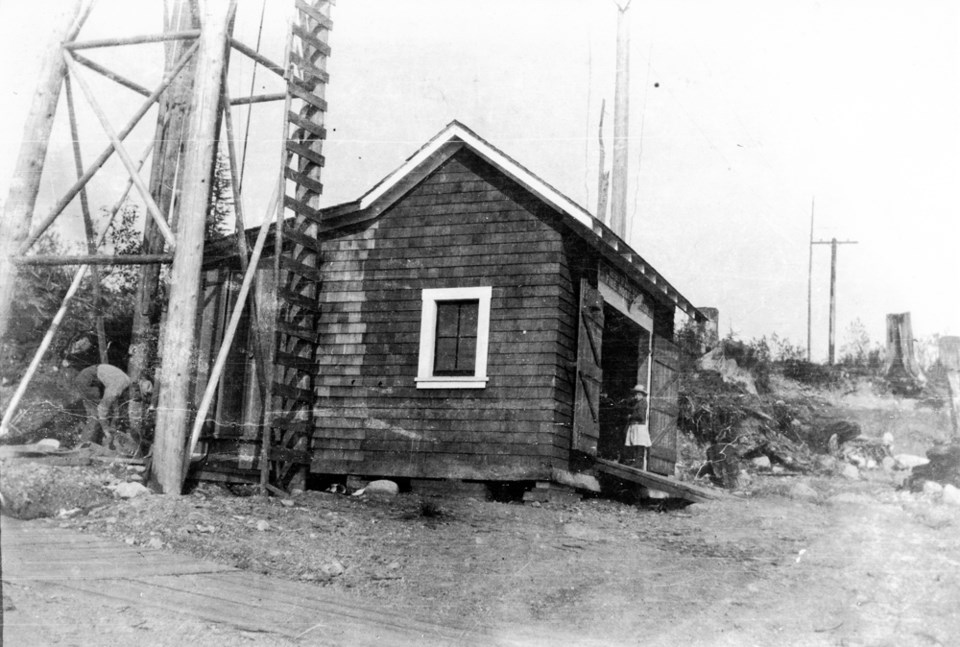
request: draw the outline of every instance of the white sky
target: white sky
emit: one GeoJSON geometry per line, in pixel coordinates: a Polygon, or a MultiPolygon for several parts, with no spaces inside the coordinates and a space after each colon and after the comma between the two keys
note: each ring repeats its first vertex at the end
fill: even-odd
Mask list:
{"type": "MultiPolygon", "coordinates": [[[[960,334],[960,300],[955,293],[960,203],[960,3],[950,0],[634,0],[629,13],[632,19],[630,242],[694,304],[720,307],[722,334],[732,329],[746,339],[775,332],[805,346],[809,217],[816,196],[816,239],[856,239],[860,244],[840,246],[838,272],[838,345],[854,319],[861,319],[874,340],[882,340],[886,313],[911,311],[916,335],[960,334]]],[[[616,8],[610,0],[341,0],[333,9],[325,186],[329,204],[357,198],[451,120],[456,118],[589,210],[596,208],[597,130],[602,99],[607,101],[607,125],[612,125],[616,8]]],[[[0,0],[0,196],[5,197],[49,21],[58,0],[0,0]]],[[[275,107],[254,110],[245,198],[251,223],[262,213],[277,169],[280,127],[275,107]]],[[[160,0],[101,0],[81,38],[160,31],[160,0]]],[[[158,46],[138,46],[87,55],[151,86],[159,76],[158,46]]],[[[829,246],[814,249],[814,357],[826,357],[829,246]]],[[[42,199],[48,206],[73,172],[68,132],[61,122],[55,132],[42,199]]],[[[125,122],[140,99],[90,75],[117,128],[125,122]]],[[[270,0],[262,50],[278,60],[282,51],[280,2],[270,0]]],[[[260,0],[242,0],[238,38],[254,45],[260,0]]],[[[80,114],[85,159],[92,159],[105,143],[88,111],[80,114]]],[[[117,163],[91,189],[91,205],[106,205],[115,200],[117,163]]],[[[235,68],[230,90],[236,96],[248,94],[249,68],[235,68]]],[[[151,119],[128,140],[136,157],[152,128],[151,119]]],[[[269,75],[261,70],[258,78],[270,92],[269,75]]],[[[234,118],[243,125],[246,111],[237,110],[234,118]]]]}

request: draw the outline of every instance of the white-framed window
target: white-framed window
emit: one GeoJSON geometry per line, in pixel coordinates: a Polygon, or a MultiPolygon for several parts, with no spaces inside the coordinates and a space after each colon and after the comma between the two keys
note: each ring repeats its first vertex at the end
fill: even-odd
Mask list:
{"type": "Polygon", "coordinates": [[[468,389],[485,388],[487,381],[487,357],[489,342],[489,324],[492,287],[484,287],[423,289],[422,294],[422,306],[417,387],[421,389],[459,388],[468,389]]]}

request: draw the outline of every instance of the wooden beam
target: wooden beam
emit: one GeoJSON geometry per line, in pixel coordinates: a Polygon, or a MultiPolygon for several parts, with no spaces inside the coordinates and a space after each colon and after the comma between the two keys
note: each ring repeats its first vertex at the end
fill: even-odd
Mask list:
{"type": "Polygon", "coordinates": [[[251,48],[239,41],[231,38],[230,43],[231,47],[242,53],[253,60],[262,65],[279,76],[284,77],[286,72],[283,67],[251,48]]]}
{"type": "MultiPolygon", "coordinates": [[[[77,181],[55,205],[37,227],[33,229],[28,237],[17,249],[17,253],[24,254],[48,228],[92,177],[107,161],[114,151],[114,147],[111,142],[84,173],[83,177],[77,181]]],[[[184,55],[170,73],[166,75],[155,91],[148,97],[130,120],[118,134],[118,140],[124,140],[135,127],[194,54],[197,50],[196,42],[184,55]]]]}
{"type": "Polygon", "coordinates": [[[230,103],[232,106],[253,104],[286,100],[286,93],[275,93],[273,94],[267,94],[233,98],[230,103]]]}
{"type": "Polygon", "coordinates": [[[17,267],[11,260],[28,237],[40,187],[40,181],[66,68],[60,53],[62,41],[70,39],[79,27],[74,27],[80,13],[81,3],[76,0],[71,3],[61,3],[61,11],[52,22],[52,32],[43,59],[44,63],[38,75],[37,87],[23,131],[19,154],[12,174],[9,191],[0,222],[0,338],[4,337],[10,321],[12,299],[17,282],[17,267]]]}
{"type": "Polygon", "coordinates": [[[599,458],[594,459],[597,471],[625,480],[630,481],[651,489],[663,491],[675,497],[684,499],[693,502],[704,502],[714,499],[728,499],[732,496],[723,492],[708,489],[643,470],[621,464],[617,462],[599,458]]]}
{"type": "Polygon", "coordinates": [[[90,59],[78,54],[74,53],[72,57],[79,63],[111,80],[146,97],[150,96],[151,93],[149,89],[134,82],[119,74],[114,72],[90,59]]]}
{"type": "Polygon", "coordinates": [[[153,477],[165,494],[180,494],[183,485],[185,445],[192,408],[190,404],[191,380],[194,368],[195,326],[198,309],[206,214],[209,202],[214,165],[221,94],[220,87],[225,67],[229,21],[235,7],[235,0],[210,0],[205,4],[194,84],[188,146],[184,154],[183,189],[177,236],[178,250],[172,266],[167,316],[168,325],[162,330],[162,360],[159,383],[153,477]]]}
{"type": "Polygon", "coordinates": [[[79,70],[76,63],[69,54],[65,54],[64,58],[71,73],[83,92],[88,103],[100,122],[105,133],[110,140],[116,153],[120,158],[144,201],[148,215],[152,218],[160,230],[171,249],[175,249],[176,241],[173,233],[152,197],[148,188],[140,176],[135,163],[129,155],[117,133],[110,123],[108,118],[96,99],[92,90],[79,74],[79,70]]]}
{"type": "Polygon", "coordinates": [[[200,36],[200,30],[187,30],[176,32],[167,32],[160,34],[145,35],[122,38],[113,38],[84,41],[76,41],[65,43],[63,47],[68,50],[72,51],[76,50],[118,46],[136,44],[152,43],[179,40],[185,40],[194,39],[200,36]]]}
{"type": "Polygon", "coordinates": [[[78,255],[71,256],[51,255],[20,256],[15,258],[15,264],[22,266],[53,266],[76,265],[107,266],[138,265],[150,265],[171,264],[174,258],[173,254],[157,254],[153,255],[78,255]]]}
{"type": "MultiPolygon", "coordinates": [[[[98,266],[94,265],[90,267],[92,277],[94,320],[98,343],[98,351],[100,363],[108,365],[108,341],[106,336],[102,304],[101,278],[98,266]]],[[[83,164],[80,146],[80,139],[70,78],[68,74],[64,79],[64,87],[66,96],[76,172],[79,180],[83,173],[83,164]]],[[[89,206],[86,188],[80,191],[81,213],[83,218],[88,255],[96,255],[98,245],[95,239],[95,229],[89,206]]]]}

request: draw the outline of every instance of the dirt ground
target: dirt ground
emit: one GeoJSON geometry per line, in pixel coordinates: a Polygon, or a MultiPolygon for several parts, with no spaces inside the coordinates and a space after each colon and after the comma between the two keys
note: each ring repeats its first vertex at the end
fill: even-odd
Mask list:
{"type": "MultiPolygon", "coordinates": [[[[19,461],[0,465],[5,488],[23,471],[52,473],[60,483],[82,474],[88,493],[97,478],[102,493],[83,500],[69,516],[33,521],[100,534],[150,550],[179,551],[275,576],[309,582],[363,606],[411,614],[443,623],[476,628],[531,644],[594,644],[629,645],[951,645],[960,631],[960,508],[933,494],[913,493],[896,487],[903,473],[872,469],[851,480],[834,473],[796,475],[753,472],[751,482],[732,499],[665,511],[592,497],[571,505],[507,503],[461,497],[426,497],[408,493],[385,499],[312,491],[287,499],[237,496],[208,484],[183,497],[145,496],[120,501],[106,487],[131,474],[123,464],[101,468],[53,468],[19,461]]],[[[198,622],[184,623],[134,608],[110,608],[90,599],[51,599],[40,589],[6,589],[16,609],[6,612],[8,624],[27,618],[53,618],[40,644],[169,644],[172,636],[190,636],[192,644],[292,644],[281,639],[198,622]]],[[[895,453],[917,453],[952,434],[947,412],[917,406],[915,401],[881,397],[863,387],[832,402],[862,424],[865,436],[895,435],[895,453]]]]}

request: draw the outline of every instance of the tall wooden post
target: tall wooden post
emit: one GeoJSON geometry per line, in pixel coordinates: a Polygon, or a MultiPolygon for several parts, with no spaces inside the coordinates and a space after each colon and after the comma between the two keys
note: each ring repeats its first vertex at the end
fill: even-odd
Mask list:
{"type": "Polygon", "coordinates": [[[627,11],[631,2],[627,1],[623,6],[618,6],[616,74],[616,82],[614,100],[614,132],[610,214],[610,227],[619,237],[626,237],[626,221],[629,143],[629,45],[630,37],[627,11]]]}
{"type": "Polygon", "coordinates": [[[808,297],[807,320],[807,339],[806,360],[811,363],[812,355],[811,351],[812,345],[812,276],[813,254],[814,207],[814,202],[812,199],[811,210],[809,248],[808,271],[808,297]]]}
{"type": "MultiPolygon", "coordinates": [[[[157,143],[151,165],[150,193],[162,213],[169,216],[183,176],[181,154],[186,135],[196,58],[193,58],[174,79],[161,99],[154,139],[157,143]]],[[[135,382],[143,378],[154,380],[156,376],[151,374],[149,369],[156,351],[156,338],[153,331],[159,322],[161,309],[158,297],[160,265],[144,265],[141,271],[133,317],[132,334],[127,372],[135,382]]],[[[184,31],[199,27],[193,10],[194,0],[176,0],[166,30],[171,31],[184,31]]],[[[142,253],[147,254],[161,254],[165,241],[155,221],[147,217],[144,224],[142,253]]],[[[165,43],[165,73],[170,72],[189,46],[190,42],[177,40],[165,43]]],[[[138,433],[142,421],[141,406],[133,406],[131,410],[131,423],[138,433]]]]}
{"type": "Polygon", "coordinates": [[[195,364],[195,337],[206,214],[210,197],[217,141],[222,80],[226,57],[229,15],[234,5],[230,0],[208,0],[205,6],[193,91],[193,111],[189,120],[189,143],[184,153],[182,199],[180,204],[177,235],[177,249],[171,271],[171,287],[168,304],[167,324],[163,330],[161,371],[159,381],[160,394],[157,411],[153,477],[164,493],[179,494],[181,490],[184,451],[191,416],[190,396],[195,364]]]}
{"type": "Polygon", "coordinates": [[[828,361],[831,366],[835,361],[835,335],[836,313],[836,271],[837,249],[837,241],[835,237],[831,241],[831,262],[830,285],[829,335],[829,350],[828,361]]]}
{"type": "Polygon", "coordinates": [[[39,190],[41,177],[66,67],[61,51],[61,43],[72,38],[75,24],[80,13],[81,1],[63,4],[61,13],[53,23],[55,28],[43,57],[44,63],[38,77],[38,84],[24,128],[22,142],[0,224],[0,340],[5,336],[10,320],[13,295],[17,280],[17,270],[12,258],[28,235],[39,190]]]}

